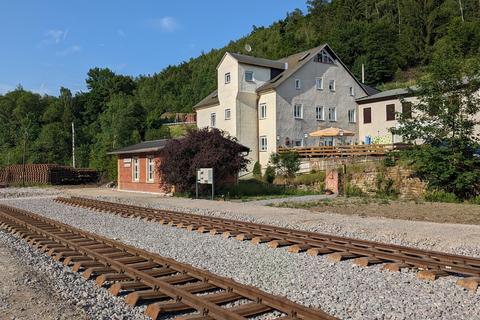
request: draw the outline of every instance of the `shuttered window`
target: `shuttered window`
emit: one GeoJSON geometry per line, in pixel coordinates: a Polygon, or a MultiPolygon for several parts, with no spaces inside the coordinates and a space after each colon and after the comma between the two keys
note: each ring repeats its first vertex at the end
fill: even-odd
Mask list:
{"type": "Polygon", "coordinates": [[[369,106],[368,108],[364,108],[363,111],[363,119],[365,124],[370,123],[371,123],[372,119],[371,114],[371,109],[369,106]]]}
{"type": "Polygon", "coordinates": [[[393,104],[388,104],[390,105],[386,105],[386,121],[390,121],[395,120],[395,105],[393,104]]]}

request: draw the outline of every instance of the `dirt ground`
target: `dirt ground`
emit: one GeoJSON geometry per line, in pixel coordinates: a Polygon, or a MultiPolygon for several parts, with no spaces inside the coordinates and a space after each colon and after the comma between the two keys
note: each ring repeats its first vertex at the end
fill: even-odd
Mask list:
{"type": "Polygon", "coordinates": [[[15,319],[36,320],[70,319],[75,320],[88,319],[83,310],[77,309],[66,302],[58,298],[49,290],[48,285],[41,275],[36,275],[35,271],[19,262],[4,244],[0,242],[0,320],[11,320],[15,319]]]}
{"type": "Polygon", "coordinates": [[[322,212],[326,211],[346,215],[357,215],[361,217],[382,217],[396,219],[445,223],[470,224],[480,225],[480,205],[468,204],[444,203],[421,202],[367,198],[349,198],[337,197],[339,198],[302,203],[289,202],[277,205],[277,207],[298,208],[307,209],[316,212],[322,212]]]}

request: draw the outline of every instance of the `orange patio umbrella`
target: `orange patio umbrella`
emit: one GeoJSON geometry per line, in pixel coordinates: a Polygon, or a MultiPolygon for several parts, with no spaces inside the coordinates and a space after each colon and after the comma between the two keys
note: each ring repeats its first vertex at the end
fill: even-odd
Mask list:
{"type": "Polygon", "coordinates": [[[339,128],[330,127],[325,129],[319,130],[309,133],[310,138],[311,137],[329,137],[348,136],[354,136],[355,134],[354,132],[347,130],[346,130],[339,128]]]}

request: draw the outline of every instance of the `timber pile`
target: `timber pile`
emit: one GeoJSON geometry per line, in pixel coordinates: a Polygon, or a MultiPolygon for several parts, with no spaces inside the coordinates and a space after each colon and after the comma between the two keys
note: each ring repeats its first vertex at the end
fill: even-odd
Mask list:
{"type": "Polygon", "coordinates": [[[20,164],[16,164],[0,169],[0,185],[15,184],[21,184],[24,180],[26,184],[50,184],[54,185],[71,184],[80,184],[93,183],[98,181],[98,172],[92,169],[76,169],[71,167],[52,164],[26,164],[25,167],[20,164]]]}

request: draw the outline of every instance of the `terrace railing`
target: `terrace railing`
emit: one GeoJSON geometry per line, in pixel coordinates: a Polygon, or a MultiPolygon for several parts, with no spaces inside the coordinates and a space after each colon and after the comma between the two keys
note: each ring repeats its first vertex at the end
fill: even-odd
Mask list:
{"type": "Polygon", "coordinates": [[[369,145],[350,145],[328,146],[295,147],[290,148],[284,147],[278,147],[278,153],[297,152],[301,158],[317,158],[340,157],[349,157],[372,156],[383,156],[389,152],[408,148],[407,144],[373,144],[369,145]]]}

